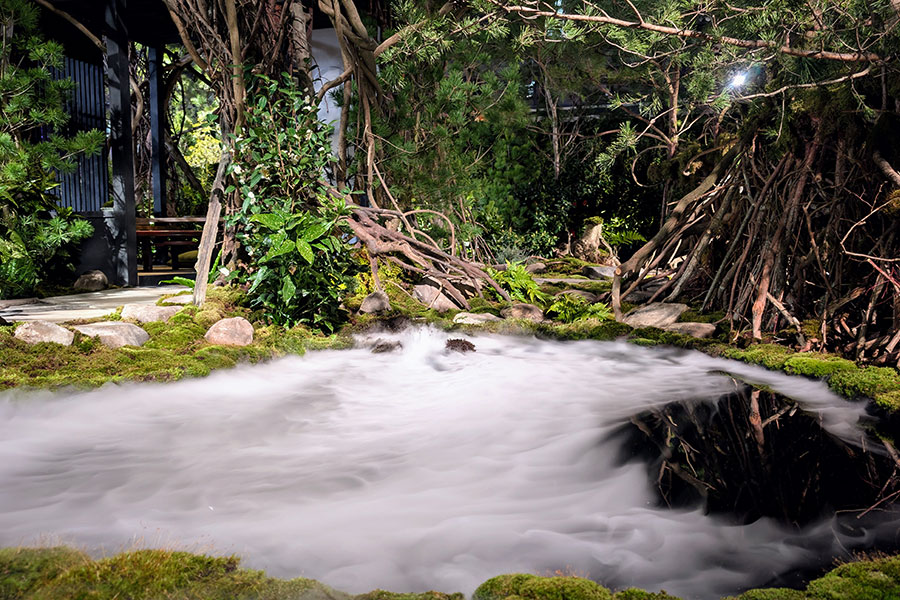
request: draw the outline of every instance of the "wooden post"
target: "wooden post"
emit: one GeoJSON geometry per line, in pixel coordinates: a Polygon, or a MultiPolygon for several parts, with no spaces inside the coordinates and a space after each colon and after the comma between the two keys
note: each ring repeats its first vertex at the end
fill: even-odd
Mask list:
{"type": "Polygon", "coordinates": [[[222,201],[225,191],[225,179],[227,170],[231,160],[231,156],[227,147],[223,147],[212,189],[210,201],[202,234],[195,267],[196,275],[193,299],[195,305],[200,306],[205,300],[207,290],[211,261],[217,235],[219,222],[221,213],[222,201]]]}
{"type": "Polygon", "coordinates": [[[107,75],[110,103],[110,134],[109,138],[113,173],[112,181],[113,211],[115,225],[113,254],[112,259],[115,283],[119,285],[132,286],[137,285],[137,253],[133,147],[131,124],[131,102],[129,76],[128,42],[121,25],[120,8],[124,6],[125,0],[107,0],[105,12],[107,62],[107,75]]]}
{"type": "Polygon", "coordinates": [[[151,128],[151,175],[154,204],[154,214],[165,217],[166,205],[166,167],[165,134],[166,122],[163,104],[164,100],[161,93],[164,89],[163,80],[163,48],[154,46],[149,48],[149,85],[151,128]]]}

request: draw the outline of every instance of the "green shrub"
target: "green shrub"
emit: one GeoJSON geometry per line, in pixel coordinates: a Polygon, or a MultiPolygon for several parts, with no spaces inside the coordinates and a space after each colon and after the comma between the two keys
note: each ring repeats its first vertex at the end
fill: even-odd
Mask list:
{"type": "Polygon", "coordinates": [[[610,319],[612,314],[609,307],[604,303],[590,303],[583,298],[574,294],[562,294],[551,304],[547,310],[547,316],[564,323],[572,323],[588,319],[597,319],[602,321],[610,319]]]}
{"type": "Polygon", "coordinates": [[[532,275],[528,272],[523,264],[515,264],[507,263],[507,268],[501,272],[490,268],[487,269],[489,275],[509,294],[511,299],[521,302],[530,303],[542,306],[548,302],[550,297],[542,291],[532,275]]]}

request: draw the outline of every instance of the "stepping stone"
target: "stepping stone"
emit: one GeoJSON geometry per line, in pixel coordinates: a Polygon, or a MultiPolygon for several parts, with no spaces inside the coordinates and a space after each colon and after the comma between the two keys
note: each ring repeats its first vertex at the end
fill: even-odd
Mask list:
{"type": "Polygon", "coordinates": [[[193,294],[183,294],[173,297],[164,299],[161,301],[165,304],[181,305],[185,305],[190,304],[193,300],[193,294]]]}
{"type": "Polygon", "coordinates": [[[15,330],[14,337],[29,344],[34,344],[42,342],[49,342],[68,346],[72,344],[74,339],[74,333],[60,326],[50,322],[41,320],[37,320],[22,324],[15,330]]]}
{"type": "Polygon", "coordinates": [[[205,335],[205,339],[212,344],[230,346],[246,346],[253,342],[254,332],[252,324],[247,320],[241,317],[233,317],[219,320],[211,326],[205,335]]]}
{"type": "Polygon", "coordinates": [[[141,346],[150,339],[149,334],[141,328],[134,324],[121,322],[100,322],[90,324],[74,326],[76,330],[89,337],[97,337],[103,345],[113,349],[125,346],[141,346]]]}
{"type": "Polygon", "coordinates": [[[134,320],[141,323],[154,322],[166,322],[181,309],[177,306],[160,306],[148,304],[128,304],[123,307],[121,314],[122,319],[134,320]]]}

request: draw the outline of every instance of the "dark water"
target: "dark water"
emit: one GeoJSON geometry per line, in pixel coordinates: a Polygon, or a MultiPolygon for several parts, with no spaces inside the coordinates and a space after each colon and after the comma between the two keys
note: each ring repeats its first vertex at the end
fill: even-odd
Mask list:
{"type": "Polygon", "coordinates": [[[315,353],[169,385],[111,385],[88,393],[34,394],[8,393],[0,397],[0,545],[66,542],[109,553],[136,547],[168,547],[243,555],[245,564],[282,577],[307,576],[354,593],[379,588],[401,591],[471,591],[485,579],[504,572],[576,572],[615,588],[635,586],[699,598],[715,598],[756,585],[817,570],[854,550],[896,544],[899,520],[880,506],[857,519],[875,497],[870,492],[893,470],[884,450],[861,437],[864,407],[838,399],[820,384],[698,354],[597,342],[561,343],[491,336],[473,337],[477,353],[446,354],[444,333],[420,329],[388,336],[404,344],[400,352],[372,354],[369,349],[315,353]],[[744,381],[765,386],[779,395],[757,399],[761,423],[784,408],[784,398],[797,405],[765,425],[761,447],[748,423],[752,391],[744,381]],[[865,495],[842,494],[840,480],[853,471],[855,487],[870,476],[865,495]]]}

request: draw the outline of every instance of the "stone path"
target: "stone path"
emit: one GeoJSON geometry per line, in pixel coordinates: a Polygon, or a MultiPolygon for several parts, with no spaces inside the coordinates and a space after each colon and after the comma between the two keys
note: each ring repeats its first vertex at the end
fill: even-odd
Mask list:
{"type": "Polygon", "coordinates": [[[112,289],[95,292],[37,299],[12,300],[0,301],[0,317],[9,322],[43,320],[59,323],[80,319],[91,319],[101,317],[114,311],[117,307],[127,304],[155,304],[160,297],[188,290],[187,287],[176,285],[112,289]]]}

